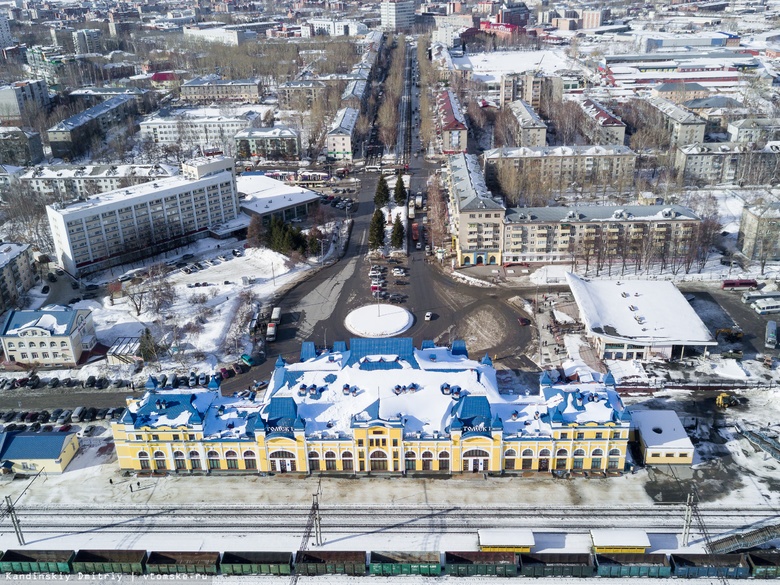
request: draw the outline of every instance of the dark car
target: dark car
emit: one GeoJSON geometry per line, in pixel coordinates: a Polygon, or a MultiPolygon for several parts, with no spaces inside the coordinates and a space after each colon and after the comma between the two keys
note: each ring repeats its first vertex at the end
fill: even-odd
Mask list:
{"type": "Polygon", "coordinates": [[[26,384],[26,387],[33,389],[37,389],[40,384],[40,378],[36,375],[32,375],[29,379],[26,384]]]}
{"type": "Polygon", "coordinates": [[[48,281],[52,283],[57,282],[57,280],[56,276],[52,273],[48,273],[47,276],[48,281]]]}
{"type": "Polygon", "coordinates": [[[44,425],[40,430],[42,432],[52,432],[54,428],[54,426],[50,424],[46,424],[48,425],[44,425]]]}
{"type": "Polygon", "coordinates": [[[90,422],[94,421],[96,417],[97,411],[95,408],[91,407],[85,410],[82,419],[83,422],[90,422]]]}
{"type": "Polygon", "coordinates": [[[106,378],[102,377],[100,377],[96,382],[95,387],[98,389],[104,389],[108,387],[109,386],[109,382],[106,378]]]}
{"type": "Polygon", "coordinates": [[[29,423],[36,422],[39,416],[39,413],[35,411],[31,411],[27,413],[22,422],[29,423]]]}
{"type": "Polygon", "coordinates": [[[16,417],[18,413],[12,410],[5,413],[2,419],[2,421],[6,423],[11,421],[12,420],[16,417]]]}
{"type": "Polygon", "coordinates": [[[64,387],[71,387],[73,384],[73,382],[71,378],[63,378],[65,379],[61,380],[61,385],[64,387]]]}
{"type": "Polygon", "coordinates": [[[63,411],[64,410],[60,408],[56,408],[58,409],[53,410],[50,415],[50,420],[56,421],[59,418],[63,411]]]}
{"type": "Polygon", "coordinates": [[[87,387],[93,387],[96,385],[97,379],[94,375],[92,375],[87,378],[85,385],[87,387]]]}
{"type": "Polygon", "coordinates": [[[84,436],[91,437],[94,433],[95,432],[97,427],[94,425],[88,425],[88,426],[84,428],[83,433],[84,436]]]}
{"type": "Polygon", "coordinates": [[[124,386],[125,384],[124,380],[120,378],[118,378],[114,380],[113,379],[112,386],[116,388],[120,388],[124,386]]]}
{"type": "Polygon", "coordinates": [[[41,411],[38,418],[38,422],[45,424],[49,422],[51,418],[51,416],[49,412],[45,410],[41,411]]]}
{"type": "Polygon", "coordinates": [[[177,375],[173,374],[170,379],[170,384],[173,389],[176,389],[180,387],[180,379],[177,375]]]}
{"type": "Polygon", "coordinates": [[[54,388],[60,385],[60,379],[56,377],[52,377],[46,385],[50,388],[54,388]]]}
{"type": "Polygon", "coordinates": [[[92,283],[94,284],[89,284],[85,287],[87,291],[94,291],[99,289],[99,286],[100,285],[92,283]]]}
{"type": "Polygon", "coordinates": [[[18,388],[24,387],[27,383],[28,382],[28,378],[17,378],[13,383],[13,387],[18,388]]]}
{"type": "Polygon", "coordinates": [[[71,284],[72,289],[74,290],[78,290],[79,288],[79,284],[77,281],[73,281],[71,284]]]}
{"type": "Polygon", "coordinates": [[[48,294],[50,291],[50,286],[48,285],[46,285],[42,287],[42,294],[48,294]]]}
{"type": "Polygon", "coordinates": [[[17,425],[13,423],[9,424],[4,425],[4,432],[10,432],[15,431],[18,429],[18,425],[17,425]]]}
{"type": "Polygon", "coordinates": [[[115,409],[111,417],[115,420],[117,420],[121,418],[125,411],[125,407],[120,407],[116,409],[115,409]]]}
{"type": "Polygon", "coordinates": [[[530,320],[526,318],[520,317],[519,319],[518,317],[518,321],[521,326],[526,326],[530,325],[531,321],[530,320]]]}
{"type": "Polygon", "coordinates": [[[75,297],[70,299],[69,298],[68,304],[71,305],[79,302],[83,299],[80,297],[75,297]]]}
{"type": "Polygon", "coordinates": [[[228,368],[222,367],[221,369],[220,367],[220,372],[223,378],[224,379],[231,378],[234,374],[234,372],[228,368]]]}
{"type": "Polygon", "coordinates": [[[66,432],[70,430],[71,430],[72,426],[71,424],[63,424],[56,429],[56,432],[66,432]]]}
{"type": "Polygon", "coordinates": [[[32,424],[31,424],[28,430],[31,432],[36,432],[40,430],[41,426],[42,426],[40,422],[36,422],[32,424]]]}
{"type": "Polygon", "coordinates": [[[96,416],[96,420],[101,420],[105,419],[108,409],[106,408],[102,408],[97,411],[96,416]]]}

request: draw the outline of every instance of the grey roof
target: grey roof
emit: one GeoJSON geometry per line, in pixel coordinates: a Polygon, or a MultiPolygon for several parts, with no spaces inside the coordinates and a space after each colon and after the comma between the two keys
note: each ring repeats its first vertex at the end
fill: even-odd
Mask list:
{"type": "Polygon", "coordinates": [[[341,110],[337,113],[328,135],[333,135],[340,134],[351,135],[354,130],[359,114],[358,110],[349,107],[341,110]]]}
{"type": "Polygon", "coordinates": [[[512,148],[498,148],[487,151],[485,151],[483,156],[487,160],[507,158],[508,159],[553,156],[593,156],[636,155],[629,147],[621,145],[575,145],[573,146],[518,147],[512,148]]]}
{"type": "Polygon", "coordinates": [[[706,124],[703,120],[691,112],[664,98],[654,96],[646,97],[648,103],[676,122],[686,124],[706,124]]]}
{"type": "Polygon", "coordinates": [[[49,132],[55,131],[70,131],[85,124],[90,121],[94,120],[116,108],[122,106],[128,102],[136,100],[132,95],[118,95],[107,100],[80,113],[66,119],[49,129],[49,132]]]}
{"type": "Polygon", "coordinates": [[[198,86],[209,86],[211,85],[216,86],[220,85],[225,86],[258,86],[259,81],[254,79],[223,79],[213,76],[205,76],[194,78],[182,84],[187,87],[198,86]]]}
{"type": "Polygon", "coordinates": [[[678,205],[625,205],[621,206],[594,206],[572,207],[543,207],[511,208],[507,209],[506,218],[506,223],[575,222],[602,222],[606,221],[615,222],[623,221],[636,222],[640,221],[681,220],[698,220],[699,218],[692,210],[678,205]]]}
{"type": "Polygon", "coordinates": [[[451,175],[451,183],[454,191],[453,195],[460,211],[475,210],[504,210],[504,205],[495,199],[486,187],[483,175],[475,155],[467,155],[461,153],[449,157],[448,163],[451,175]]]}
{"type": "Polygon", "coordinates": [[[735,99],[727,96],[719,95],[714,95],[703,98],[692,99],[682,103],[682,105],[688,108],[693,109],[718,108],[740,108],[744,105],[735,99]]]}
{"type": "Polygon", "coordinates": [[[662,92],[671,92],[680,91],[684,92],[701,91],[708,91],[707,88],[700,84],[695,82],[666,82],[659,85],[655,89],[655,91],[662,92]]]}
{"type": "Polygon", "coordinates": [[[510,110],[519,124],[521,128],[546,128],[546,124],[541,119],[537,112],[535,112],[530,104],[522,100],[517,100],[510,103],[509,106],[510,110]]]}

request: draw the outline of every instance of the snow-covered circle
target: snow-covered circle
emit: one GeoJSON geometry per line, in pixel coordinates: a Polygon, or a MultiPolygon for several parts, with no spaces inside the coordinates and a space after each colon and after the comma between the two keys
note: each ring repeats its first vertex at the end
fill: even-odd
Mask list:
{"type": "Polygon", "coordinates": [[[412,326],[414,319],[410,312],[399,306],[387,304],[371,304],[351,311],[344,320],[344,325],[352,334],[362,337],[391,337],[404,332],[412,326]]]}

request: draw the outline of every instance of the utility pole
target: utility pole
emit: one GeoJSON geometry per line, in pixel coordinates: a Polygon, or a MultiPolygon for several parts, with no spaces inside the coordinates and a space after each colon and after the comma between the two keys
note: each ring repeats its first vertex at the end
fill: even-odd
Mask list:
{"type": "Polygon", "coordinates": [[[318,482],[317,490],[313,495],[312,512],[314,516],[314,534],[315,546],[322,546],[323,542],[322,540],[321,521],[321,517],[319,505],[319,499],[322,494],[321,481],[321,477],[318,482]]]}
{"type": "Polygon", "coordinates": [[[684,523],[682,541],[683,546],[688,546],[690,537],[690,531],[692,520],[692,516],[694,500],[694,496],[693,492],[691,492],[687,495],[684,523]]]}
{"type": "Polygon", "coordinates": [[[6,503],[7,507],[7,512],[10,517],[18,542],[20,546],[23,546],[27,543],[25,543],[20,524],[12,501],[10,496],[5,496],[6,503]]]}

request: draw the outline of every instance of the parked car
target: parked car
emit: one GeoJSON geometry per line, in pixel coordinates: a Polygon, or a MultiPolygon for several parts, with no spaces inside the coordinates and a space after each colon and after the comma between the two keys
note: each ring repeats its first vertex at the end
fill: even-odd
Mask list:
{"type": "Polygon", "coordinates": [[[17,388],[25,387],[28,381],[28,378],[19,378],[14,381],[13,387],[17,388]]]}
{"type": "Polygon", "coordinates": [[[69,422],[71,418],[72,412],[71,410],[64,410],[58,417],[56,420],[57,424],[61,425],[65,424],[69,422]]]}
{"type": "Polygon", "coordinates": [[[90,388],[94,387],[97,381],[97,379],[94,375],[90,375],[87,379],[85,383],[85,386],[90,388]]]}
{"type": "Polygon", "coordinates": [[[10,381],[8,379],[4,378],[0,378],[0,390],[5,389],[5,387],[9,385],[10,383],[10,381]]]}
{"type": "Polygon", "coordinates": [[[85,427],[83,431],[83,435],[87,437],[91,437],[94,433],[96,429],[96,425],[89,425],[85,427]]]}
{"type": "Polygon", "coordinates": [[[108,387],[109,383],[107,379],[103,377],[101,377],[96,380],[95,387],[98,389],[103,389],[108,387]]]}
{"type": "Polygon", "coordinates": [[[71,424],[64,424],[58,427],[57,426],[56,432],[67,432],[71,430],[72,426],[71,424]]]}
{"type": "Polygon", "coordinates": [[[32,411],[28,412],[23,421],[23,422],[28,423],[32,423],[37,421],[39,416],[39,413],[35,411],[32,411]]]}
{"type": "Polygon", "coordinates": [[[100,285],[92,283],[94,284],[89,284],[85,287],[87,291],[94,291],[99,289],[99,286],[100,285]]]}
{"type": "Polygon", "coordinates": [[[104,420],[108,411],[108,408],[102,408],[97,411],[96,416],[96,420],[104,420]]]}
{"type": "Polygon", "coordinates": [[[47,280],[52,283],[57,282],[57,279],[53,272],[52,274],[51,272],[47,274],[47,280]]]}
{"type": "Polygon", "coordinates": [[[236,375],[237,374],[242,374],[243,372],[243,368],[241,364],[237,362],[232,365],[232,368],[236,375]]]}
{"type": "Polygon", "coordinates": [[[90,407],[86,409],[85,410],[82,419],[83,422],[89,422],[94,421],[96,416],[97,411],[94,407],[90,407]]]}
{"type": "Polygon", "coordinates": [[[425,318],[424,316],[425,321],[431,321],[433,318],[433,313],[429,311],[425,313],[425,318]]]}
{"type": "Polygon", "coordinates": [[[117,420],[121,418],[125,411],[125,407],[120,407],[115,409],[112,415],[112,419],[117,420]]]}
{"type": "Polygon", "coordinates": [[[70,378],[65,378],[60,381],[61,386],[66,387],[71,387],[73,383],[72,379],[70,378]]]}
{"type": "Polygon", "coordinates": [[[11,410],[11,411],[6,412],[2,419],[4,421],[3,422],[7,423],[13,420],[18,414],[16,411],[11,410]]]}
{"type": "Polygon", "coordinates": [[[198,381],[199,386],[203,386],[207,385],[209,379],[206,373],[201,373],[199,376],[198,381]]]}
{"type": "Polygon", "coordinates": [[[60,379],[56,377],[52,377],[48,382],[47,386],[50,388],[55,388],[60,385],[60,379]]]}
{"type": "Polygon", "coordinates": [[[71,281],[71,288],[74,290],[78,290],[79,288],[79,284],[77,281],[73,281],[72,283],[71,281]]]}
{"type": "Polygon", "coordinates": [[[31,424],[29,428],[28,429],[29,432],[36,432],[40,430],[41,426],[42,426],[40,422],[36,422],[32,424],[31,424]]]}
{"type": "Polygon", "coordinates": [[[125,383],[123,379],[119,378],[117,378],[113,380],[112,385],[113,387],[118,388],[124,387],[125,383]]]}
{"type": "Polygon", "coordinates": [[[197,385],[198,381],[197,374],[196,376],[195,372],[191,372],[190,377],[189,375],[188,385],[189,387],[193,387],[197,385]]]}
{"type": "Polygon", "coordinates": [[[223,367],[219,370],[223,378],[223,379],[227,379],[233,376],[234,372],[224,367],[223,367]]]}
{"type": "Polygon", "coordinates": [[[39,376],[35,375],[33,375],[27,380],[26,387],[33,389],[37,389],[40,384],[40,380],[39,376]]]}
{"type": "Polygon", "coordinates": [[[18,427],[19,426],[14,423],[10,423],[12,424],[5,424],[4,427],[4,432],[11,432],[16,431],[18,427]]]}
{"type": "Polygon", "coordinates": [[[54,421],[58,421],[57,420],[64,411],[63,409],[59,408],[57,408],[51,412],[50,419],[50,420],[54,421]]]}
{"type": "Polygon", "coordinates": [[[50,286],[48,285],[46,285],[42,287],[42,294],[48,294],[50,291],[50,286]]]}
{"type": "Polygon", "coordinates": [[[232,252],[233,256],[238,257],[242,256],[243,254],[243,252],[239,249],[233,249],[232,252]]]}
{"type": "Polygon", "coordinates": [[[51,418],[51,414],[48,411],[44,410],[45,411],[41,411],[38,418],[38,422],[44,424],[48,423],[51,418]]]}
{"type": "Polygon", "coordinates": [[[40,429],[41,432],[52,432],[54,428],[54,426],[50,424],[47,424],[40,429]]]}

